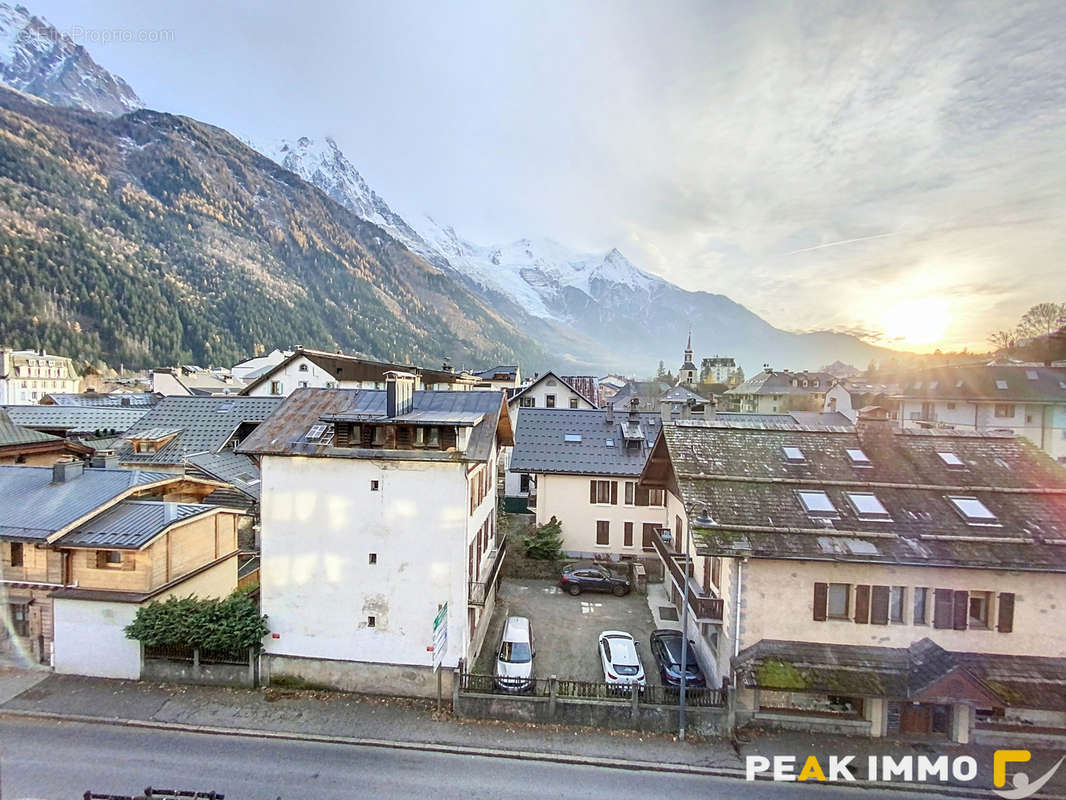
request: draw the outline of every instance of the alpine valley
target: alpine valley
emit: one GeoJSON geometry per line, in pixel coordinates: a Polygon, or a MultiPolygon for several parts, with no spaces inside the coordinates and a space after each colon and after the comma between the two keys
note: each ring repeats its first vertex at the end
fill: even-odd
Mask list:
{"type": "Polygon", "coordinates": [[[633,265],[617,248],[600,254],[578,253],[544,237],[482,246],[426,216],[404,220],[373,190],[331,138],[301,138],[252,148],[220,128],[186,118],[144,109],[128,83],[104,70],[80,47],[23,8],[0,4],[0,68],[3,80],[18,91],[0,89],[0,341],[18,341],[88,360],[147,366],[184,361],[224,365],[262,351],[299,344],[435,366],[445,357],[465,366],[520,362],[524,369],[652,371],[660,359],[679,351],[690,328],[699,355],[730,354],[750,372],[770,358],[780,367],[812,369],[834,359],[861,365],[887,352],[851,336],[827,332],[802,334],[781,331],[723,295],[686,291],[633,265]]]}

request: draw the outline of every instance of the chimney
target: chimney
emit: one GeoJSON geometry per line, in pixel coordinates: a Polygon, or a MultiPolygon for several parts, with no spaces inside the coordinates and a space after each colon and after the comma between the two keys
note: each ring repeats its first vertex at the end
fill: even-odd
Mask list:
{"type": "Polygon", "coordinates": [[[614,425],[614,405],[613,401],[609,401],[605,407],[605,420],[606,424],[610,425],[614,425]]]}
{"type": "Polygon", "coordinates": [[[859,411],[856,426],[856,432],[861,446],[868,456],[874,459],[874,453],[884,453],[886,448],[892,448],[894,443],[892,424],[886,409],[878,406],[866,406],[859,411]]]}
{"type": "Polygon", "coordinates": [[[91,459],[90,466],[97,469],[119,469],[119,460],[117,455],[114,450],[98,450],[93,455],[91,459]]]}
{"type": "Polygon", "coordinates": [[[628,415],[630,422],[639,422],[639,414],[640,398],[634,397],[629,401],[630,408],[628,415]]]}
{"type": "Polygon", "coordinates": [[[716,414],[717,398],[712,396],[704,407],[704,421],[714,421],[716,418],[716,414]]]}
{"type": "Polygon", "coordinates": [[[690,398],[682,405],[681,412],[681,419],[686,420],[691,420],[693,408],[696,404],[694,398],[690,398]]]}
{"type": "Polygon", "coordinates": [[[413,395],[415,376],[410,373],[395,371],[389,371],[385,373],[386,383],[386,392],[387,418],[394,418],[406,415],[411,411],[413,403],[413,395]]]}
{"type": "Polygon", "coordinates": [[[83,474],[84,462],[67,459],[58,461],[53,466],[53,473],[52,484],[58,484],[68,483],[80,477],[83,474]]]}

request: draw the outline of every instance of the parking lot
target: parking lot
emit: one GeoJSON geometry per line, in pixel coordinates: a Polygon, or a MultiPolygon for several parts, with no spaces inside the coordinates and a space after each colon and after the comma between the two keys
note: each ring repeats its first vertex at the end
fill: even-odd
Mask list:
{"type": "Polygon", "coordinates": [[[492,674],[495,649],[498,644],[504,618],[508,616],[523,616],[530,619],[535,641],[535,671],[538,678],[554,675],[561,679],[602,682],[604,678],[597,646],[599,634],[605,630],[620,630],[631,634],[638,643],[638,653],[650,685],[660,685],[660,678],[650,650],[649,638],[655,624],[645,597],[635,591],[621,598],[610,594],[584,593],[575,597],[564,593],[554,580],[506,579],[502,582],[494,614],[475,671],[482,674],[492,674]]]}

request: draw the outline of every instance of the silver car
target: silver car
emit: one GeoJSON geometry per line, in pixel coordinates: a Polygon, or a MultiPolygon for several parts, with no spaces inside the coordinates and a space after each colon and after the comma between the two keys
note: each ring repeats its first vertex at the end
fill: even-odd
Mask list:
{"type": "Polygon", "coordinates": [[[533,634],[528,618],[515,616],[506,619],[498,649],[494,672],[496,686],[502,690],[519,692],[528,690],[532,687],[534,674],[533,661],[535,654],[533,634]]]}
{"type": "Polygon", "coordinates": [[[637,652],[637,644],[631,635],[622,631],[610,630],[601,632],[598,646],[606,683],[616,692],[629,692],[635,684],[641,692],[646,685],[645,673],[637,652]]]}

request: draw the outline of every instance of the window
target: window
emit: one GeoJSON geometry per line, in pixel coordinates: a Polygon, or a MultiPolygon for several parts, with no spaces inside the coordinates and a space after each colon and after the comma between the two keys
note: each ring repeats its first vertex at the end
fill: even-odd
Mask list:
{"type": "Polygon", "coordinates": [[[1034,381],[1039,379],[1039,373],[1035,370],[1026,370],[1026,376],[1028,380],[1032,380],[1034,381]]]}
{"type": "Polygon", "coordinates": [[[22,636],[29,636],[29,617],[27,604],[12,604],[9,606],[12,623],[13,632],[17,635],[22,636]]]}
{"type": "Polygon", "coordinates": [[[1014,404],[994,404],[994,416],[998,418],[1012,418],[1015,416],[1016,408],[1014,404]]]}
{"type": "Polygon", "coordinates": [[[937,455],[948,468],[955,469],[965,469],[965,464],[954,452],[938,452],[937,455]]]}
{"type": "Polygon", "coordinates": [[[617,504],[617,482],[604,480],[590,480],[590,503],[597,504],[617,504]]]}
{"type": "Polygon", "coordinates": [[[528,494],[530,490],[530,474],[524,473],[519,475],[520,487],[520,493],[524,494],[528,494]]]}
{"type": "Polygon", "coordinates": [[[553,394],[549,394],[545,396],[545,408],[556,408],[556,396],[553,394]]]}
{"type": "Polygon", "coordinates": [[[376,616],[367,616],[367,628],[376,628],[376,616]]]}
{"type": "Polygon", "coordinates": [[[861,519],[879,521],[891,521],[890,516],[880,500],[873,493],[857,492],[845,492],[849,503],[861,519]]]}
{"type": "Polygon", "coordinates": [[[924,587],[917,587],[913,589],[913,613],[912,624],[919,625],[927,624],[928,620],[927,615],[927,599],[928,589],[924,587]]]}
{"type": "Polygon", "coordinates": [[[519,407],[535,407],[535,397],[531,396],[524,396],[520,398],[519,407]]]}
{"type": "Polygon", "coordinates": [[[985,506],[983,502],[975,497],[948,496],[947,498],[962,518],[970,525],[999,525],[998,520],[994,513],[985,506]]]}
{"type": "Polygon", "coordinates": [[[797,494],[806,512],[811,516],[834,517],[838,517],[838,513],[825,491],[803,490],[798,490],[797,494]]]}
{"type": "Polygon", "coordinates": [[[569,409],[578,409],[578,402],[579,402],[577,397],[571,397],[569,400],[569,409]]]}
{"type": "Polygon", "coordinates": [[[301,363],[298,368],[300,372],[307,372],[309,369],[308,365],[305,363],[301,363]]]}
{"type": "Polygon", "coordinates": [[[872,467],[872,463],[867,455],[860,449],[852,449],[850,448],[846,450],[848,458],[853,466],[861,468],[872,467]]]}
{"type": "Polygon", "coordinates": [[[624,504],[630,506],[635,505],[636,482],[632,481],[626,481],[625,485],[624,504]]]}
{"type": "Polygon", "coordinates": [[[375,492],[380,491],[380,481],[376,479],[370,479],[370,491],[375,492]]]}
{"type": "Polygon", "coordinates": [[[96,553],[96,568],[100,569],[111,568],[121,568],[123,567],[132,568],[132,559],[125,560],[122,552],[117,550],[98,550],[96,553]]]}
{"type": "Polygon", "coordinates": [[[996,380],[996,385],[997,389],[1003,390],[1007,390],[1009,388],[1006,380],[996,380]]]}
{"type": "Polygon", "coordinates": [[[837,583],[828,584],[827,603],[826,613],[829,618],[845,619],[848,617],[849,605],[850,585],[837,583]]]}
{"type": "Polygon", "coordinates": [[[9,544],[10,551],[9,555],[10,565],[13,567],[22,567],[24,563],[23,543],[12,543],[9,544]]]}
{"type": "Polygon", "coordinates": [[[571,443],[580,443],[582,440],[582,435],[580,434],[568,433],[570,434],[564,434],[564,441],[571,443]]]}
{"type": "Polygon", "coordinates": [[[610,438],[609,438],[605,440],[605,446],[608,447],[614,447],[614,440],[610,438]]]}
{"type": "Polygon", "coordinates": [[[721,587],[721,570],[722,560],[719,556],[712,559],[711,570],[711,581],[715,587],[721,587]]]}
{"type": "Polygon", "coordinates": [[[271,381],[270,388],[271,394],[276,395],[281,395],[283,392],[283,385],[281,381],[271,381]]]}
{"type": "Polygon", "coordinates": [[[967,623],[969,628],[987,629],[989,626],[989,614],[991,602],[991,597],[989,592],[968,592],[968,616],[967,623]]]}
{"type": "Polygon", "coordinates": [[[377,553],[369,553],[368,560],[369,565],[377,565],[377,553]]]}
{"type": "Polygon", "coordinates": [[[889,609],[889,622],[899,624],[903,623],[904,587],[898,586],[890,586],[889,609]]]}
{"type": "Polygon", "coordinates": [[[610,526],[609,521],[601,520],[596,522],[596,542],[597,546],[609,546],[610,540],[609,530],[610,526]]]}
{"type": "Polygon", "coordinates": [[[326,431],[326,425],[318,422],[309,429],[305,436],[305,440],[312,441],[319,440],[326,431]]]}
{"type": "Polygon", "coordinates": [[[623,547],[633,547],[634,543],[634,522],[624,522],[624,526],[623,547]]]}
{"type": "Polygon", "coordinates": [[[805,463],[806,459],[804,453],[800,448],[791,446],[786,446],[782,448],[786,459],[789,463],[805,463]]]}
{"type": "Polygon", "coordinates": [[[649,489],[649,500],[648,505],[654,507],[664,507],[666,503],[665,498],[665,490],[661,489],[649,489]]]}
{"type": "Polygon", "coordinates": [[[955,410],[956,408],[956,403],[952,402],[947,402],[946,406],[948,410],[955,410]]]}

